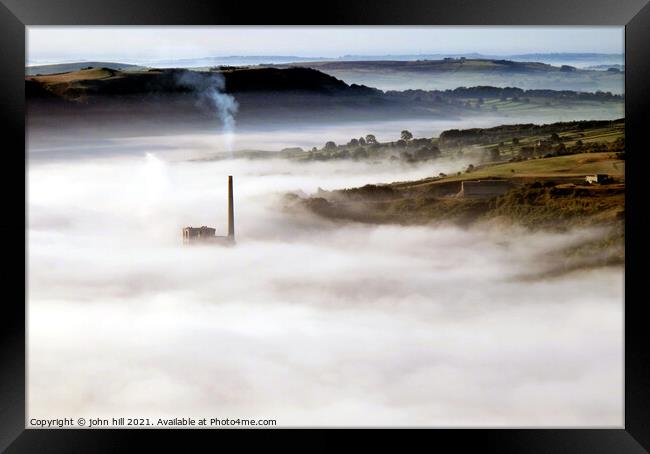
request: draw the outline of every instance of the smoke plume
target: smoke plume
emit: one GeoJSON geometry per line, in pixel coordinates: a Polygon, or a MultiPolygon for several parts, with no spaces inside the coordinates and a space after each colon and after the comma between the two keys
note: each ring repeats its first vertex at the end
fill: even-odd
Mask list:
{"type": "Polygon", "coordinates": [[[235,118],[238,108],[238,104],[234,97],[224,92],[225,86],[225,78],[221,74],[213,72],[205,73],[201,73],[193,71],[183,71],[178,77],[177,84],[183,87],[189,88],[196,92],[202,99],[207,100],[216,113],[222,125],[225,152],[233,153],[235,134],[235,118]]]}

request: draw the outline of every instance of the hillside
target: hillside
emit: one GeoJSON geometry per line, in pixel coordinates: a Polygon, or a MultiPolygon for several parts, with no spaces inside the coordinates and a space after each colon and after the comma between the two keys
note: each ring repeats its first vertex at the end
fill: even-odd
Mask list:
{"type": "Polygon", "coordinates": [[[193,127],[206,127],[213,124],[218,117],[214,95],[220,91],[233,96],[238,106],[237,117],[238,122],[251,120],[266,121],[311,119],[322,120],[330,116],[341,118],[354,118],[363,115],[378,117],[399,111],[412,116],[422,115],[423,108],[385,98],[380,91],[367,87],[347,84],[329,75],[307,68],[278,69],[274,68],[226,68],[201,72],[182,69],[152,69],[144,71],[121,71],[108,68],[91,68],[73,72],[36,76],[26,76],[25,83],[29,120],[41,125],[51,125],[56,128],[70,122],[112,124],[122,123],[127,126],[137,121],[142,127],[149,123],[171,122],[193,127]]]}
{"type": "Polygon", "coordinates": [[[370,88],[347,84],[333,77],[318,71],[305,68],[276,69],[272,68],[229,68],[208,72],[199,72],[180,69],[151,69],[144,71],[122,71],[103,67],[101,68],[88,68],[71,72],[26,77],[26,82],[36,84],[66,100],[78,100],[83,94],[83,101],[89,101],[104,96],[147,95],[165,93],[183,93],[223,86],[227,87],[224,91],[234,94],[253,92],[304,92],[316,94],[355,95],[371,95],[379,92],[370,88]]]}
{"type": "Polygon", "coordinates": [[[298,67],[287,68],[261,67],[221,67],[206,71],[179,69],[119,70],[103,67],[69,72],[25,77],[25,87],[30,122],[59,129],[63,123],[73,121],[88,125],[94,122],[106,125],[107,121],[129,125],[136,121],[143,127],[147,124],[171,122],[180,127],[203,128],[213,125],[218,114],[214,104],[214,94],[220,91],[232,95],[238,106],[236,117],[238,124],[282,122],[332,122],[410,118],[452,119],[482,116],[520,117],[524,115],[541,119],[615,118],[623,115],[623,97],[604,93],[582,93],[548,90],[527,91],[516,88],[503,88],[483,86],[442,91],[409,90],[402,92],[386,92],[363,85],[350,84],[318,70],[298,67]]]}
{"type": "Polygon", "coordinates": [[[447,72],[451,71],[458,72],[483,72],[487,71],[496,72],[522,73],[541,72],[557,72],[561,71],[560,67],[538,62],[519,62],[507,60],[451,58],[436,60],[430,60],[426,59],[405,61],[376,60],[360,61],[331,61],[298,63],[294,66],[306,66],[315,67],[325,71],[332,70],[398,71],[414,73],[419,72],[447,72]]]}
{"type": "Polygon", "coordinates": [[[55,64],[37,65],[33,65],[25,67],[25,74],[29,76],[34,75],[46,75],[60,73],[78,71],[89,68],[105,68],[124,71],[140,70],[144,70],[145,66],[124,63],[110,62],[85,61],[83,62],[59,63],[55,64]]]}
{"type": "MultiPolygon", "coordinates": [[[[489,220],[521,225],[533,229],[545,228],[564,229],[577,225],[584,226],[603,225],[620,229],[624,213],[625,171],[623,122],[598,122],[589,128],[579,122],[574,122],[571,129],[567,123],[546,126],[542,129],[549,135],[557,134],[557,140],[552,149],[546,149],[545,137],[538,146],[538,150],[528,156],[529,143],[540,142],[539,136],[532,135],[519,141],[510,152],[496,157],[494,162],[476,163],[455,174],[449,175],[442,174],[416,181],[407,181],[322,192],[310,197],[287,196],[288,209],[304,209],[329,219],[370,223],[424,224],[433,223],[452,223],[466,226],[489,220]],[[498,181],[507,189],[496,193],[477,197],[462,194],[463,182],[498,181]],[[607,180],[595,185],[585,182],[585,176],[605,173],[607,180]]],[[[441,147],[442,154],[449,156],[457,153],[455,148],[441,147]]],[[[476,152],[472,158],[480,159],[482,155],[476,152]]],[[[462,156],[465,163],[469,156],[462,156]]]]}
{"type": "Polygon", "coordinates": [[[624,230],[625,208],[624,162],[611,153],[584,153],[570,156],[535,159],[522,162],[487,166],[476,173],[470,172],[458,177],[446,177],[384,185],[372,185],[329,192],[321,191],[312,197],[301,197],[295,194],[286,194],[284,201],[284,210],[294,216],[306,212],[334,222],[355,222],[376,224],[425,225],[438,224],[450,224],[463,227],[488,228],[495,225],[499,228],[521,227],[532,230],[563,231],[574,228],[589,228],[591,233],[577,245],[558,251],[551,259],[552,267],[546,272],[550,277],[577,270],[624,264],[625,258],[624,230]],[[504,181],[512,187],[502,195],[490,197],[460,197],[461,181],[477,181],[486,179],[504,181]],[[605,184],[587,185],[584,176],[593,172],[608,172],[612,179],[605,184]]]}
{"type": "MultiPolygon", "coordinates": [[[[554,66],[546,63],[491,59],[445,58],[438,60],[422,60],[408,61],[390,60],[297,62],[289,66],[314,68],[350,83],[363,84],[386,90],[397,90],[412,89],[435,90],[453,89],[462,86],[490,85],[500,87],[514,86],[524,89],[543,89],[589,91],[607,91],[619,94],[623,92],[623,73],[580,69],[567,65],[554,66]]],[[[278,65],[278,67],[287,67],[290,65],[278,65]]]]}

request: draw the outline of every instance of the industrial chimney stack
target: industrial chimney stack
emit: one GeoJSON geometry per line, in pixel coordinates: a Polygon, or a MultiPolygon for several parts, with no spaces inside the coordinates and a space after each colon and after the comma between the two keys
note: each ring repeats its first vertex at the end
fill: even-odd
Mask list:
{"type": "Polygon", "coordinates": [[[233,194],[233,177],[229,175],[228,180],[228,236],[229,240],[234,242],[235,238],[234,223],[234,217],[233,194]]]}
{"type": "Polygon", "coordinates": [[[227,236],[216,236],[216,229],[208,226],[195,227],[187,226],[182,229],[183,240],[183,244],[208,243],[219,244],[225,246],[233,246],[235,243],[234,220],[233,184],[233,177],[228,175],[228,232],[227,236]]]}

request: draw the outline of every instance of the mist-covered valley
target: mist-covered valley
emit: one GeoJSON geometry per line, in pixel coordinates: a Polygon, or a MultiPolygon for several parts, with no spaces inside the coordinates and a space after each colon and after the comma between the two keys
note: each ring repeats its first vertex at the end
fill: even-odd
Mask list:
{"type": "Polygon", "coordinates": [[[25,68],[27,187],[27,422],[32,427],[49,418],[103,418],[102,426],[124,426],[131,417],[146,427],[177,426],[182,418],[240,421],[274,421],[274,427],[621,427],[623,420],[623,313],[625,244],[625,102],[622,27],[167,27],[28,27],[27,63],[53,63],[25,68]]]}
{"type": "MultiPolygon", "coordinates": [[[[362,161],[295,162],[287,159],[195,161],[225,148],[217,127],[216,133],[146,136],[126,135],[98,140],[69,131],[69,139],[51,143],[35,129],[29,130],[28,215],[29,372],[28,415],[57,418],[62,410],[82,416],[275,418],[279,426],[620,426],[622,418],[622,318],[623,274],[620,266],[605,266],[549,275],[562,251],[600,234],[598,227],[554,232],[484,224],[473,227],[374,225],[326,220],[308,212],[285,212],[281,199],[288,192],[305,193],[400,180],[413,180],[464,169],[467,161],[446,158],[414,164],[362,161]],[[226,175],[235,176],[236,247],[182,246],[181,227],[207,225],[226,231],[226,175]]],[[[400,133],[403,122],[349,125],[343,130],[322,125],[310,128],[247,132],[236,130],[233,149],[303,146],[373,133],[383,141],[400,133]]],[[[432,135],[450,124],[410,123],[413,132],[432,135]]]]}

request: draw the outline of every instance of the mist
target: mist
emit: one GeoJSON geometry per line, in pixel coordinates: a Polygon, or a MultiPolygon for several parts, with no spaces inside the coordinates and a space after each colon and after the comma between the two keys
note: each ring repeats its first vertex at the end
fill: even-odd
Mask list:
{"type": "MultiPolygon", "coordinates": [[[[544,113],[518,113],[516,117],[508,117],[501,115],[470,116],[459,118],[388,118],[380,120],[341,120],[315,121],[307,119],[292,121],[271,116],[264,121],[248,122],[233,118],[229,120],[230,128],[226,128],[223,120],[215,109],[207,124],[188,124],[180,114],[177,121],[163,122],[155,121],[145,126],[138,122],[141,118],[125,116],[119,125],[100,118],[87,124],[70,127],[70,121],[53,119],[51,124],[28,124],[28,141],[30,158],[33,162],[78,159],[93,159],[113,156],[130,157],[135,155],[143,156],[150,150],[171,160],[203,159],[219,156],[232,157],[235,151],[248,150],[280,151],[284,148],[299,147],[309,151],[312,147],[322,148],[326,141],[331,140],[338,144],[348,143],[350,139],[372,134],[381,142],[398,141],[401,130],[409,130],[416,138],[437,137],[445,130],[454,129],[485,128],[514,123],[551,123],[559,121],[600,120],[611,120],[625,116],[622,104],[616,109],[601,111],[589,108],[582,111],[560,110],[544,113]]],[[[392,171],[396,179],[402,179],[401,173],[392,171]]]]}
{"type": "MultiPolygon", "coordinates": [[[[623,269],[604,267],[533,279],[555,266],[553,254],[599,233],[591,229],[549,234],[484,225],[475,228],[341,224],[283,210],[282,195],[290,191],[315,192],[318,188],[331,189],[418,178],[461,170],[467,163],[444,159],[419,165],[340,161],[297,163],[279,159],[251,160],[187,161],[226,148],[219,134],[117,138],[98,143],[68,141],[51,146],[30,140],[28,190],[28,417],[140,417],[275,418],[280,426],[432,426],[441,427],[560,426],[621,427],[623,419],[623,269]],[[226,231],[226,175],[234,175],[236,247],[182,247],[182,226],[216,226],[218,236],[226,231]]],[[[311,141],[362,136],[365,127],[323,136],[310,131],[288,131],[289,139],[271,133],[237,134],[237,146],[309,145],[311,141]]]]}

